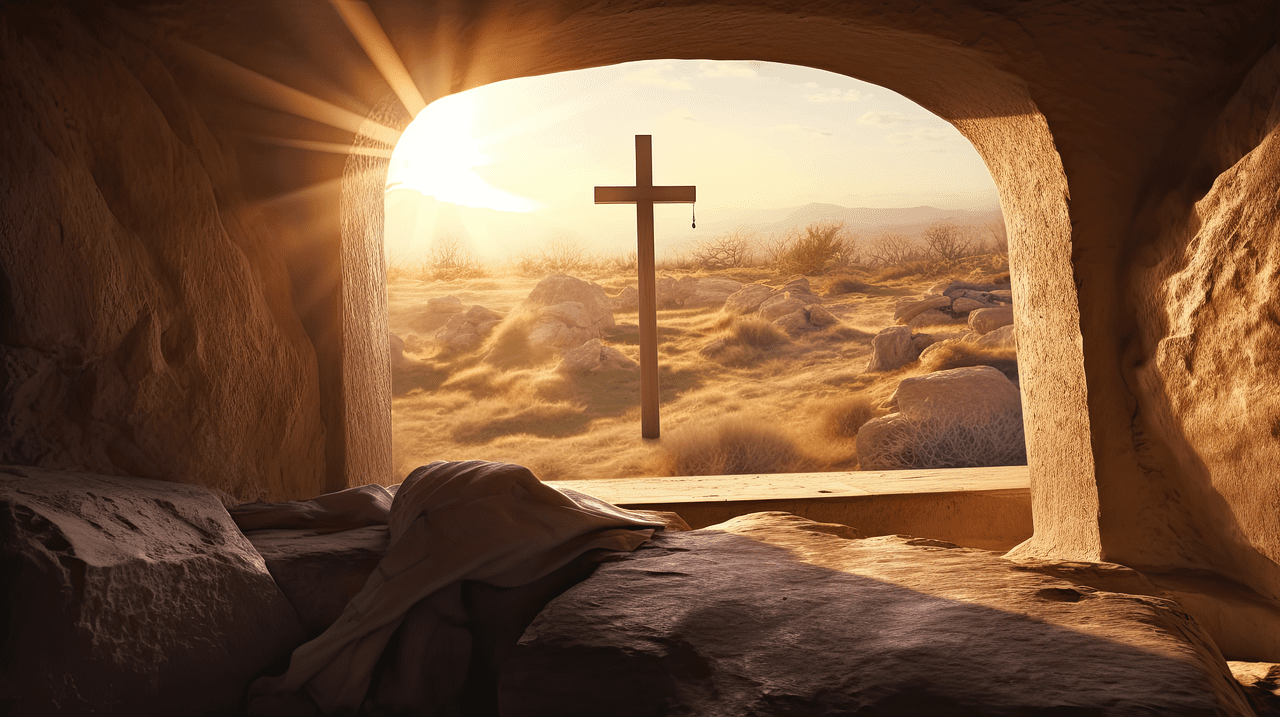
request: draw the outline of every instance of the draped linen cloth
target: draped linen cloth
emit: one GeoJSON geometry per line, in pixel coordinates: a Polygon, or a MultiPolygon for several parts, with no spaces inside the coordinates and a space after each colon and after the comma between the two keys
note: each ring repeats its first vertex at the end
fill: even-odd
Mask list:
{"type": "MultiPolygon", "coordinates": [[[[363,587],[328,631],[295,649],[286,673],[278,677],[262,677],[251,687],[250,699],[306,693],[322,712],[355,712],[368,696],[375,669],[394,632],[413,614],[399,640],[403,643],[407,637],[429,644],[442,619],[453,617],[461,603],[453,597],[461,580],[481,581],[500,587],[516,587],[536,581],[592,550],[632,551],[665,525],[649,516],[631,512],[577,492],[561,492],[541,482],[525,467],[509,464],[468,461],[447,463],[437,462],[415,469],[395,493],[389,509],[389,549],[363,587]]],[[[432,675],[399,675],[398,683],[423,681],[407,689],[428,689],[432,675]]],[[[347,499],[367,503],[371,496],[356,493],[347,499]]],[[[431,697],[420,693],[407,701],[416,702],[431,697]]]]}

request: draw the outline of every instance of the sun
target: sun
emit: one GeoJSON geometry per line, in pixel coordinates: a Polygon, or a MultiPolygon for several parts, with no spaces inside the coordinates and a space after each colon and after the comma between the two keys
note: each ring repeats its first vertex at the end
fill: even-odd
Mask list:
{"type": "Polygon", "coordinates": [[[473,168],[491,164],[492,158],[482,150],[494,142],[473,136],[476,108],[471,96],[464,92],[439,99],[426,107],[405,130],[392,155],[388,176],[387,190],[410,189],[441,201],[463,206],[511,212],[532,212],[540,207],[539,202],[493,187],[476,173],[473,168]]]}

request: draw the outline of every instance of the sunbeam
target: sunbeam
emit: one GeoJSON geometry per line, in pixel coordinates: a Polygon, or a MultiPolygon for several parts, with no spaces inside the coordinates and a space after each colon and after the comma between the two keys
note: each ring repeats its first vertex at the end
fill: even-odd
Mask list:
{"type": "Polygon", "coordinates": [[[327,142],[255,135],[252,139],[262,143],[328,153],[369,156],[390,159],[393,150],[377,147],[363,147],[338,143],[327,142]]]}
{"type": "Polygon", "coordinates": [[[188,43],[178,43],[188,60],[198,65],[208,73],[234,87],[245,96],[268,107],[319,122],[357,134],[362,132],[393,147],[399,139],[400,131],[367,120],[364,116],[337,106],[253,71],[220,56],[188,43]]]}
{"type": "Polygon", "coordinates": [[[427,104],[383,29],[367,4],[356,0],[329,0],[333,6],[375,66],[412,116],[416,116],[427,104]]]}

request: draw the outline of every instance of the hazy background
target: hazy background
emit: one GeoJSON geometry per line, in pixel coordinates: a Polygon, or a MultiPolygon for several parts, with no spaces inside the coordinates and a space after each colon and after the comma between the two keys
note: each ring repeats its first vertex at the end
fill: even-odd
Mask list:
{"type": "Polygon", "coordinates": [[[685,250],[693,241],[745,226],[762,234],[782,232],[825,218],[843,219],[852,230],[893,230],[912,235],[934,220],[948,218],[963,224],[980,224],[999,214],[995,185],[979,155],[954,127],[894,92],[844,76],[808,68],[761,62],[648,61],[496,83],[441,99],[422,112],[405,133],[392,158],[386,197],[386,244],[389,257],[412,260],[427,256],[433,243],[450,236],[484,261],[502,261],[554,240],[570,239],[599,255],[622,254],[635,248],[635,207],[593,204],[593,186],[635,184],[634,135],[653,134],[654,180],[657,184],[696,185],[698,229],[690,229],[690,205],[657,206],[655,228],[658,255],[685,250]]]}

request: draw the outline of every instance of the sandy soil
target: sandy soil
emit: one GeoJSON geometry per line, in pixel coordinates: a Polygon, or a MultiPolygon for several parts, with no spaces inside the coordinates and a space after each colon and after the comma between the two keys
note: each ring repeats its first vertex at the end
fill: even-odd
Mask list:
{"type": "MultiPolygon", "coordinates": [[[[512,275],[446,282],[397,277],[388,286],[390,331],[405,340],[405,365],[394,371],[393,424],[394,465],[397,477],[432,460],[480,459],[521,463],[546,480],[654,475],[663,472],[664,454],[687,448],[691,438],[726,420],[760,427],[792,446],[801,458],[796,470],[849,470],[857,467],[854,437],[838,430],[839,414],[853,397],[866,396],[874,406],[887,398],[902,378],[924,371],[916,364],[888,374],[864,374],[873,335],[891,324],[895,303],[922,294],[943,278],[987,280],[1005,270],[997,257],[977,257],[949,271],[889,280],[864,271],[852,276],[871,285],[857,293],[832,294],[828,291],[838,277],[810,277],[811,286],[841,323],[767,348],[708,358],[698,351],[731,331],[733,322],[717,309],[659,310],[662,439],[648,442],[640,437],[638,371],[575,376],[557,372],[554,359],[542,364],[502,369],[481,360],[488,347],[458,357],[443,353],[432,339],[438,326],[423,309],[428,298],[450,296],[505,313],[520,303],[540,279],[512,275]]],[[[638,359],[638,314],[619,312],[604,342],[638,359]]],[[[787,278],[761,269],[699,274],[781,285],[787,278]]],[[[581,274],[615,295],[636,278],[625,274],[581,274]]],[[[963,324],[922,329],[942,339],[963,334],[967,329],[963,324]]]]}

